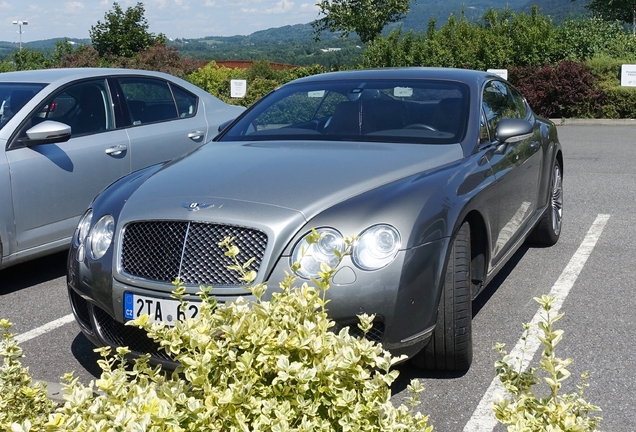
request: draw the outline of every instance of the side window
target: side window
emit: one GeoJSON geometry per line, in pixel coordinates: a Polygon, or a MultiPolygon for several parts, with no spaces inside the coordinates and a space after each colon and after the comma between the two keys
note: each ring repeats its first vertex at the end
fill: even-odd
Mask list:
{"type": "Polygon", "coordinates": [[[483,144],[491,141],[490,135],[489,133],[487,120],[483,110],[482,109],[480,120],[480,127],[479,131],[480,135],[480,144],[483,144]]]}
{"type": "Polygon", "coordinates": [[[516,89],[512,87],[508,87],[510,96],[517,110],[518,118],[526,118],[527,114],[528,114],[527,110],[527,106],[524,98],[516,89]]]}
{"type": "Polygon", "coordinates": [[[169,86],[167,82],[161,80],[149,78],[134,77],[132,78],[119,78],[119,82],[126,100],[133,125],[138,125],[170,120],[178,118],[177,108],[169,86]]]}
{"type": "Polygon", "coordinates": [[[34,125],[45,120],[52,120],[64,123],[71,127],[72,136],[85,135],[114,129],[114,124],[110,94],[105,80],[93,80],[74,84],[66,88],[44,104],[31,118],[31,124],[34,125]]]}
{"type": "Polygon", "coordinates": [[[196,113],[198,100],[197,96],[171,84],[171,88],[177,105],[178,113],[179,118],[185,118],[194,117],[196,113]]]}
{"type": "Polygon", "coordinates": [[[511,87],[500,81],[491,81],[485,85],[482,100],[482,106],[486,117],[487,123],[491,131],[494,131],[499,122],[505,118],[525,118],[527,113],[526,107],[522,97],[518,92],[511,87]]]}

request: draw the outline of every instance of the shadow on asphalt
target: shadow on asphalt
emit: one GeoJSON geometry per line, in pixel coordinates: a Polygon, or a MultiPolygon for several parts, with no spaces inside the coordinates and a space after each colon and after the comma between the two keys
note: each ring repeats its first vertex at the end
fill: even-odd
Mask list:
{"type": "Polygon", "coordinates": [[[7,294],[29,287],[43,283],[62,277],[66,275],[66,265],[68,253],[69,252],[65,251],[13,266],[0,271],[0,295],[7,294]]]}
{"type": "Polygon", "coordinates": [[[517,251],[495,277],[478,296],[473,302],[472,308],[473,312],[473,318],[478,314],[488,301],[496,292],[498,289],[507,278],[524,256],[530,248],[524,244],[517,251]]]}
{"type": "Polygon", "coordinates": [[[101,357],[99,354],[93,351],[95,347],[85,336],[84,334],[80,332],[73,341],[71,345],[71,352],[75,358],[87,372],[97,378],[101,375],[102,371],[97,362],[101,357]]]}

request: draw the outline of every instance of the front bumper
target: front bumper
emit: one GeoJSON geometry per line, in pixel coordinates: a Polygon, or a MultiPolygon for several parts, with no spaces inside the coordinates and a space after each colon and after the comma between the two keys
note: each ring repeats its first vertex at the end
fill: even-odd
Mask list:
{"type": "MultiPolygon", "coordinates": [[[[361,334],[357,327],[358,320],[357,315],[363,313],[376,315],[374,327],[365,337],[380,343],[393,354],[412,356],[426,346],[434,328],[440,291],[443,281],[443,271],[445,252],[448,246],[448,239],[441,239],[412,249],[400,252],[394,261],[384,268],[376,271],[362,271],[355,267],[349,257],[345,257],[333,279],[331,287],[327,293],[329,315],[337,323],[337,327],[349,326],[351,334],[361,334]]],[[[87,338],[97,346],[127,346],[136,355],[150,353],[154,362],[174,367],[175,363],[155,342],[148,338],[143,330],[124,324],[124,292],[131,292],[143,295],[169,298],[173,286],[166,284],[133,283],[129,280],[121,281],[114,278],[108,264],[79,262],[75,258],[76,249],[72,247],[69,253],[67,281],[71,306],[76,319],[87,338]]],[[[271,292],[290,270],[288,257],[281,257],[268,278],[271,292]]],[[[216,298],[220,302],[232,301],[239,296],[249,296],[249,292],[240,288],[229,289],[218,290],[224,294],[216,298]]],[[[186,300],[195,300],[199,287],[188,287],[186,300]]],[[[305,282],[299,279],[298,284],[305,282]]]]}

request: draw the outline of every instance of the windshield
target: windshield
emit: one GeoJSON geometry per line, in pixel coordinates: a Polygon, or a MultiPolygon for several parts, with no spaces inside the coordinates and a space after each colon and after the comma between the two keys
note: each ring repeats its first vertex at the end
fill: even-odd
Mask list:
{"type": "Polygon", "coordinates": [[[7,122],[27,103],[41,90],[48,84],[34,83],[4,83],[0,83],[0,129],[2,129],[7,122]]]}
{"type": "Polygon", "coordinates": [[[464,137],[468,113],[468,87],[464,84],[452,81],[430,80],[358,80],[345,80],[303,83],[284,86],[269,95],[255,105],[243,118],[220,137],[220,141],[303,140],[338,140],[438,144],[457,143],[464,137]]]}

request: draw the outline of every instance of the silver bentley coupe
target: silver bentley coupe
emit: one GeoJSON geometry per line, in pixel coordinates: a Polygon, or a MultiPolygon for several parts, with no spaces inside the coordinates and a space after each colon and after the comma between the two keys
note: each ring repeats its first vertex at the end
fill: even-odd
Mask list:
{"type": "Polygon", "coordinates": [[[295,80],[271,92],[234,120],[212,141],[182,157],[137,171],[116,181],[94,199],[75,230],[68,262],[68,288],[72,310],[83,332],[95,345],[127,346],[137,353],[150,353],[155,361],[170,364],[171,358],[139,329],[123,324],[143,314],[168,324],[197,312],[196,293],[201,285],[210,286],[219,303],[249,295],[238,275],[226,269],[230,261],[216,244],[229,236],[234,238],[244,262],[251,258],[257,282],[268,281],[272,291],[298,261],[301,265],[295,272],[301,281],[316,277],[322,261],[334,266],[348,236],[356,238],[349,252],[340,263],[328,293],[328,312],[338,326],[349,326],[355,332],[359,313],[376,314],[373,330],[365,335],[396,354],[407,354],[418,367],[434,370],[466,370],[472,361],[472,302],[524,242],[545,246],[556,243],[561,233],[563,198],[563,155],[554,124],[534,114],[522,95],[504,79],[486,72],[431,68],[406,68],[334,72],[295,80]],[[188,310],[182,311],[170,295],[177,277],[187,286],[188,310]],[[315,229],[321,240],[309,244],[305,237],[315,229]]]}

